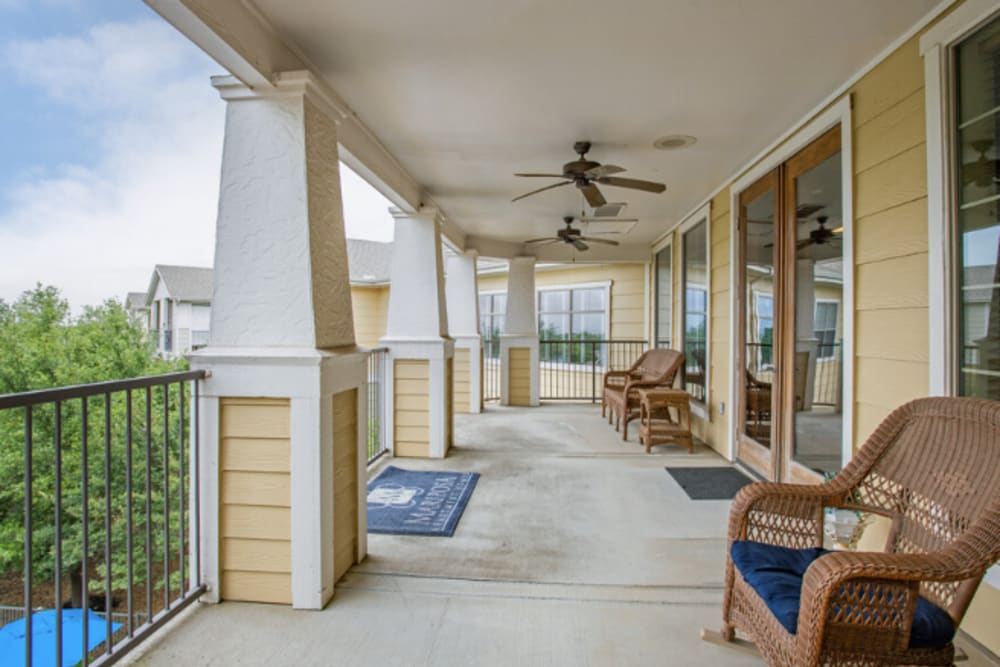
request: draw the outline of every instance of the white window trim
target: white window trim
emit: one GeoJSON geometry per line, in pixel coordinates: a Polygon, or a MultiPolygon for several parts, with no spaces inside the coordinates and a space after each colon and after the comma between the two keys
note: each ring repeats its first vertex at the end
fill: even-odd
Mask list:
{"type": "MultiPolygon", "coordinates": [[[[759,290],[752,290],[753,296],[756,303],[760,298],[765,297],[771,300],[772,304],[772,314],[771,318],[772,326],[772,334],[773,336],[774,313],[774,296],[773,292],[766,292],[759,290]]],[[[774,367],[773,362],[773,342],[772,345],[772,362],[766,366],[761,365],[761,369],[773,370],[774,367]]]]}
{"type": "MultiPolygon", "coordinates": [[[[841,328],[837,326],[837,322],[838,318],[841,314],[841,302],[839,299],[827,298],[816,298],[814,304],[814,331],[816,330],[815,321],[815,316],[818,305],[823,304],[833,304],[837,307],[836,316],[834,320],[835,343],[837,335],[841,333],[841,328]]],[[[824,357],[819,356],[818,351],[817,352],[816,361],[828,361],[836,359],[836,356],[824,357]]]]}
{"type": "MultiPolygon", "coordinates": [[[[738,296],[738,244],[739,196],[741,192],[827,131],[839,123],[841,131],[842,204],[843,220],[842,246],[843,250],[843,279],[842,328],[843,332],[842,441],[842,465],[846,465],[853,455],[854,409],[855,390],[854,329],[855,302],[854,291],[854,242],[852,110],[850,96],[845,94],[792,135],[764,159],[731,183],[730,190],[730,289],[731,296],[729,362],[729,405],[734,407],[738,403],[737,391],[742,385],[742,369],[735,369],[737,351],[733,342],[739,339],[736,324],[740,319],[739,307],[742,301],[738,296]]],[[[736,412],[730,408],[728,425],[729,439],[727,457],[735,461],[738,438],[736,412]]]]}
{"type": "Polygon", "coordinates": [[[955,395],[957,390],[955,348],[957,339],[954,294],[953,185],[954,178],[953,113],[952,46],[993,18],[1000,10],[997,0],[966,0],[966,2],[926,32],[920,39],[920,51],[924,58],[928,204],[929,351],[929,394],[936,396],[955,395]]]}
{"type": "MultiPolygon", "coordinates": [[[[685,233],[701,223],[705,223],[706,251],[706,343],[704,367],[705,388],[704,402],[692,399],[690,403],[691,412],[705,421],[711,421],[711,388],[712,306],[711,221],[711,203],[707,203],[687,217],[677,227],[680,239],[680,271],[678,275],[682,276],[685,259],[683,238],[685,233]]],[[[684,317],[682,312],[679,321],[676,317],[676,313],[671,312],[675,331],[680,327],[680,334],[676,339],[681,345],[674,348],[683,351],[684,317]]],[[[683,301],[685,285],[680,285],[683,301]]]]}
{"type": "Polygon", "coordinates": [[[673,237],[672,233],[667,237],[652,252],[650,264],[652,269],[650,278],[652,285],[650,292],[652,298],[648,301],[652,306],[649,315],[650,326],[649,331],[649,348],[655,348],[659,339],[658,332],[658,275],[659,267],[656,256],[663,252],[669,252],[671,260],[669,281],[671,286],[670,305],[670,333],[671,345],[673,346],[676,339],[674,335],[676,319],[674,311],[674,285],[675,269],[673,237]]]}

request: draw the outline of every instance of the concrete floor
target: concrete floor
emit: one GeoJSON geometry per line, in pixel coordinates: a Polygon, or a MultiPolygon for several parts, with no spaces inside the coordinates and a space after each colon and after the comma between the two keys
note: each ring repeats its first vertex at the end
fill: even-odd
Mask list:
{"type": "Polygon", "coordinates": [[[491,407],[482,415],[456,418],[456,447],[445,461],[394,460],[395,465],[411,469],[472,470],[482,474],[453,538],[370,535],[368,557],[340,581],[334,601],[322,612],[295,611],[281,606],[226,602],[189,611],[130,661],[142,665],[586,665],[761,665],[759,658],[699,641],[700,627],[719,627],[728,501],[691,501],[664,470],[665,465],[724,465],[724,461],[704,446],[693,453],[665,444],[646,455],[636,442],[635,431],[625,444],[592,406],[548,404],[531,410],[491,407]]]}

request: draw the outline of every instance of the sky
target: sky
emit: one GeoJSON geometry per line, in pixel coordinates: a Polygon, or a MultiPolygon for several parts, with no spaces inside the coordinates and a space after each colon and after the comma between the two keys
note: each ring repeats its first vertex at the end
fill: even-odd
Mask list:
{"type": "MultiPolygon", "coordinates": [[[[0,125],[6,129],[0,136],[0,299],[10,302],[37,283],[57,286],[75,309],[147,289],[154,264],[212,266],[225,107],[208,78],[226,72],[139,0],[0,0],[0,125]]],[[[390,242],[393,228],[387,200],[348,168],[341,167],[347,236],[390,242]]]]}

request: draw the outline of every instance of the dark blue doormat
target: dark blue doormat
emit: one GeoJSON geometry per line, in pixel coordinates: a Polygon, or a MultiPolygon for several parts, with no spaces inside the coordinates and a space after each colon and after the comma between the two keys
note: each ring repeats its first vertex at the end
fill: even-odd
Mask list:
{"type": "Polygon", "coordinates": [[[459,520],[479,478],[479,473],[440,472],[436,471],[410,471],[388,466],[380,475],[368,483],[367,491],[368,529],[370,533],[405,535],[452,536],[459,520]]]}

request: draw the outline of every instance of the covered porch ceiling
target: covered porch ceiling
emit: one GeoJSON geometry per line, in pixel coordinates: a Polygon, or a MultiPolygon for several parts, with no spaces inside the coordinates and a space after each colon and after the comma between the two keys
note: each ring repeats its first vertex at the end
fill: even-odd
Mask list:
{"type": "MultiPolygon", "coordinates": [[[[342,133],[346,161],[394,201],[406,206],[435,205],[444,213],[455,246],[476,245],[484,255],[503,256],[523,251],[522,240],[554,233],[564,216],[589,212],[579,191],[570,185],[513,203],[511,198],[558,180],[515,178],[514,172],[560,172],[562,164],[574,159],[573,141],[593,141],[590,159],[627,168],[622,176],[664,182],[668,191],[659,195],[601,185],[608,202],[628,202],[622,216],[640,220],[621,240],[623,249],[594,248],[577,256],[582,260],[625,258],[642,250],[719,185],[934,8],[941,0],[758,0],[754,2],[678,0],[459,2],[447,0],[364,2],[344,0],[146,0],[155,9],[236,75],[251,85],[266,84],[278,71],[312,69],[350,110],[349,126],[342,133]],[[675,134],[693,135],[698,143],[680,150],[663,151],[652,147],[658,137],[675,134]]],[[[560,243],[538,254],[548,260],[572,253],[560,243]]]]}

